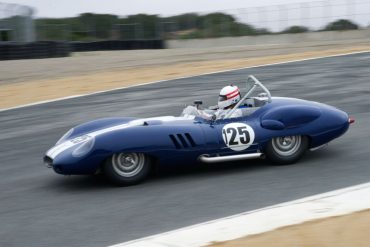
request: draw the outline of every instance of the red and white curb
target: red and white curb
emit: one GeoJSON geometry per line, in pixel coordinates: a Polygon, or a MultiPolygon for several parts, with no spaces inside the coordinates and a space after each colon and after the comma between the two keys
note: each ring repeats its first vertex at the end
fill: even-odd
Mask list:
{"type": "Polygon", "coordinates": [[[254,234],[258,234],[276,229],[280,227],[297,224],[311,220],[347,214],[363,210],[370,208],[370,183],[363,184],[308,197],[260,209],[239,214],[171,231],[127,242],[111,246],[112,247],[174,247],[203,246],[214,242],[231,240],[254,234]]]}

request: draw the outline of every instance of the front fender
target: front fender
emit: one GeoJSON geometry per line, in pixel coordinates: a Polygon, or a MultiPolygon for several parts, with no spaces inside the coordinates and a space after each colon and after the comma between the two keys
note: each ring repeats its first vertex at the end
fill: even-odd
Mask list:
{"type": "Polygon", "coordinates": [[[107,128],[121,124],[124,124],[136,119],[137,118],[127,117],[123,117],[119,118],[105,118],[92,121],[79,125],[73,128],[73,132],[72,133],[68,138],[68,139],[72,139],[78,136],[79,136],[95,131],[102,129],[107,128]]]}
{"type": "Polygon", "coordinates": [[[135,126],[120,130],[112,131],[96,137],[96,150],[109,156],[115,153],[126,152],[138,152],[147,154],[153,157],[159,161],[171,160],[192,159],[202,150],[206,148],[204,133],[198,124],[193,125],[181,125],[165,126],[161,125],[135,126]]]}

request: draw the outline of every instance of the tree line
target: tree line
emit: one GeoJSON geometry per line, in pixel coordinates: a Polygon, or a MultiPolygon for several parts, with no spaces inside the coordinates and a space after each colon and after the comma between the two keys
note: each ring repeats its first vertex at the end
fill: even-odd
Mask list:
{"type": "MultiPolygon", "coordinates": [[[[117,39],[125,40],[142,39],[173,39],[211,38],[233,36],[242,36],[271,34],[272,32],[264,28],[256,28],[251,25],[239,22],[231,15],[218,12],[205,15],[200,15],[193,13],[185,14],[169,17],[161,17],[157,15],[139,14],[126,17],[120,17],[116,15],[104,14],[84,13],[76,17],[64,18],[42,18],[35,21],[36,32],[39,40],[62,40],[83,41],[117,39]]],[[[357,29],[360,27],[351,21],[342,19],[328,24],[319,31],[328,30],[348,30],[357,29]]],[[[309,28],[302,26],[291,26],[279,33],[300,33],[310,31],[309,28]]]]}

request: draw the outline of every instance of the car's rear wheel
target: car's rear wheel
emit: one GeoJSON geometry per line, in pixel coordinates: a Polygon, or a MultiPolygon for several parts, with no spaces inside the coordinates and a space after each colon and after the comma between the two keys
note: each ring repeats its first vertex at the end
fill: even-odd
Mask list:
{"type": "Polygon", "coordinates": [[[270,140],[267,145],[265,153],[267,158],[275,164],[278,165],[283,165],[292,164],[299,160],[304,154],[308,148],[309,142],[307,136],[302,136],[296,135],[298,136],[292,136],[276,137],[270,140]]]}
{"type": "Polygon", "coordinates": [[[106,160],[106,162],[103,168],[104,173],[109,180],[113,183],[120,186],[126,186],[133,185],[139,183],[145,179],[148,175],[150,170],[151,163],[149,158],[145,154],[139,153],[116,153],[106,160]]]}

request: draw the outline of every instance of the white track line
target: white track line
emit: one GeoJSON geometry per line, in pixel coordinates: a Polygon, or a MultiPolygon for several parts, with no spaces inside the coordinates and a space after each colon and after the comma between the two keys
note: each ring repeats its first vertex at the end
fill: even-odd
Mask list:
{"type": "Polygon", "coordinates": [[[342,215],[370,208],[370,183],[367,183],[350,187],[297,200],[235,215],[207,222],[152,236],[111,246],[112,247],[174,247],[203,246],[216,241],[225,241],[235,239],[254,234],[257,234],[273,230],[280,227],[296,224],[311,220],[342,215]]]}
{"type": "Polygon", "coordinates": [[[50,100],[41,101],[33,103],[21,105],[14,107],[0,109],[0,112],[2,112],[16,109],[43,104],[75,98],[89,96],[119,90],[147,85],[164,82],[172,80],[176,80],[189,78],[202,76],[220,73],[240,70],[245,69],[262,67],[278,65],[290,63],[306,61],[318,59],[335,57],[351,55],[358,54],[366,53],[370,52],[370,50],[366,51],[363,51],[346,53],[326,56],[322,56],[310,58],[293,60],[281,62],[264,64],[260,65],[250,66],[232,69],[218,71],[206,73],[195,75],[180,77],[171,79],[161,80],[149,82],[128,86],[122,87],[106,90],[99,91],[92,93],[85,94],[79,95],[74,95],[66,97],[58,98],[50,100]]]}

